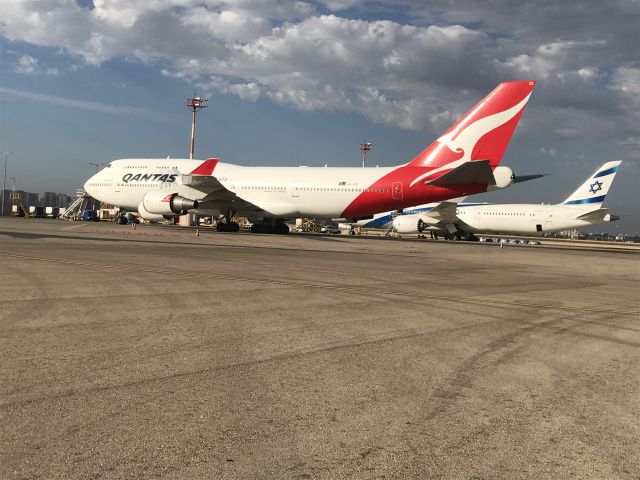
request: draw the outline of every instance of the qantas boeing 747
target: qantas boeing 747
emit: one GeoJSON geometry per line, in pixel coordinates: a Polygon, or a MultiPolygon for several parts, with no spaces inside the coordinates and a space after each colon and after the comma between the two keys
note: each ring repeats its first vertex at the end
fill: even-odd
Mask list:
{"type": "Polygon", "coordinates": [[[397,210],[424,203],[444,200],[508,187],[516,178],[509,167],[499,165],[514,131],[535,86],[534,80],[502,83],[413,160],[401,166],[380,168],[316,167],[248,167],[224,163],[216,159],[201,160],[175,159],[129,159],[115,160],[85,183],[85,190],[96,199],[126,209],[137,210],[144,219],[156,220],[183,213],[223,216],[226,221],[219,224],[223,231],[238,231],[239,225],[230,219],[235,215],[247,217],[253,223],[252,232],[287,233],[286,219],[301,217],[344,219],[353,222],[389,210],[397,210]]]}

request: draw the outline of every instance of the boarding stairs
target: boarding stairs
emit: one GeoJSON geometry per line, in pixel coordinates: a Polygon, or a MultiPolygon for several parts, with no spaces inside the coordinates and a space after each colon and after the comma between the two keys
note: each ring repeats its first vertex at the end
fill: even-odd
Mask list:
{"type": "Polygon", "coordinates": [[[19,192],[14,191],[10,193],[10,199],[13,206],[17,206],[17,211],[14,212],[15,209],[12,206],[12,214],[26,218],[28,218],[32,216],[30,213],[28,208],[24,204],[21,200],[19,192]]]}
{"type": "Polygon", "coordinates": [[[86,209],[88,203],[91,198],[84,190],[81,189],[76,191],[76,196],[75,198],[66,210],[60,217],[62,219],[72,221],[82,220],[83,213],[86,209]]]}

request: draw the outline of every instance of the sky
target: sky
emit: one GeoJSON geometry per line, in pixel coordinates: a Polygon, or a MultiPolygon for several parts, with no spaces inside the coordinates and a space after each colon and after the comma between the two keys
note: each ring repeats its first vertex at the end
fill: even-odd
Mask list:
{"type": "Polygon", "coordinates": [[[91,163],[105,163],[117,158],[188,157],[191,116],[184,102],[195,94],[208,97],[210,106],[197,115],[196,156],[245,165],[359,166],[359,143],[374,142],[367,163],[386,167],[409,161],[503,80],[534,80],[538,83],[502,163],[521,175],[545,173],[548,177],[477,197],[473,200],[506,203],[554,203],[562,201],[605,161],[624,161],[605,204],[622,219],[607,230],[640,234],[640,60],[637,37],[640,20],[640,0],[583,0],[579,2],[494,0],[378,0],[3,0],[0,21],[0,152],[10,152],[7,175],[16,178],[16,189],[73,193],[96,169],[91,163]]]}

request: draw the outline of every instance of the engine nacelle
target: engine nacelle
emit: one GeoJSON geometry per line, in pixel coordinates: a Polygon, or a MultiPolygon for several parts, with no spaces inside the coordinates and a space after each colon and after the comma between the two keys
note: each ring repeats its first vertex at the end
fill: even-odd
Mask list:
{"type": "Polygon", "coordinates": [[[427,226],[427,224],[419,217],[415,215],[400,215],[393,219],[392,226],[394,231],[400,234],[422,233],[427,226]]]}
{"type": "Polygon", "coordinates": [[[141,202],[138,209],[139,216],[145,220],[152,222],[157,222],[165,220],[169,220],[173,218],[173,214],[171,215],[167,215],[155,214],[147,211],[144,207],[143,202],[141,202]]]}
{"type": "Polygon", "coordinates": [[[489,191],[501,189],[506,188],[513,184],[515,179],[515,175],[511,168],[504,166],[497,166],[493,171],[493,173],[496,183],[495,185],[490,185],[487,190],[489,191]]]}
{"type": "Polygon", "coordinates": [[[185,198],[175,193],[169,193],[157,190],[149,192],[144,196],[140,206],[144,210],[150,214],[163,215],[173,215],[186,213],[188,210],[198,208],[198,201],[185,198]]]}

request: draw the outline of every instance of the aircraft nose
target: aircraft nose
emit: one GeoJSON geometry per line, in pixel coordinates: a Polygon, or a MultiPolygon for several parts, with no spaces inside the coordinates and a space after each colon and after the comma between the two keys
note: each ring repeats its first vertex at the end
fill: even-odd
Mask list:
{"type": "Polygon", "coordinates": [[[94,175],[85,182],[84,187],[83,187],[85,192],[91,196],[93,196],[93,184],[95,180],[95,175],[94,175]]]}

